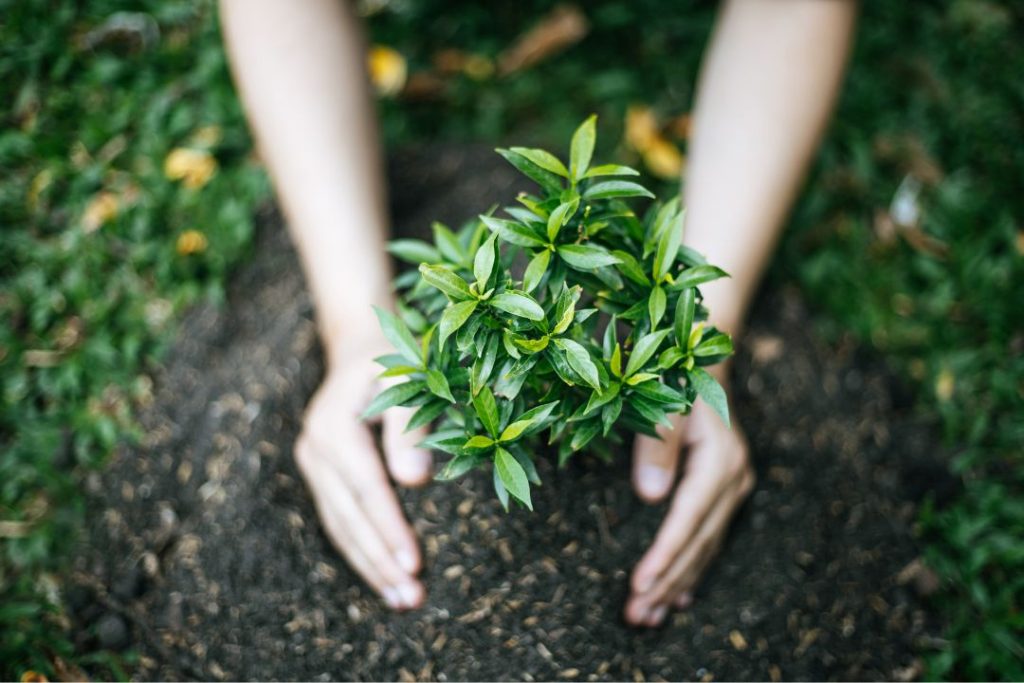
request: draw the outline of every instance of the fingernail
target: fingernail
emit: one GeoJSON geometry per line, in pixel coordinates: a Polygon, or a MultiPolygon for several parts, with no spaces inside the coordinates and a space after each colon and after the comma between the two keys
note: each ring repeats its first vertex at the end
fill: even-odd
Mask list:
{"type": "Polygon", "coordinates": [[[642,491],[649,496],[656,496],[661,494],[667,489],[670,484],[670,477],[669,473],[666,469],[653,465],[646,464],[640,466],[638,477],[638,483],[642,491]]]}
{"type": "Polygon", "coordinates": [[[667,605],[661,604],[654,608],[649,614],[648,620],[651,625],[659,625],[665,617],[667,612],[667,605]]]}
{"type": "Polygon", "coordinates": [[[402,602],[406,607],[415,607],[419,597],[419,591],[415,585],[410,583],[407,583],[399,585],[398,590],[401,596],[402,602]]]}
{"type": "Polygon", "coordinates": [[[396,609],[401,607],[401,597],[398,591],[394,588],[390,586],[387,586],[382,589],[383,597],[389,606],[396,609]]]}
{"type": "Polygon", "coordinates": [[[409,575],[416,573],[417,565],[415,557],[410,551],[404,549],[398,551],[395,555],[396,562],[409,575]]]}

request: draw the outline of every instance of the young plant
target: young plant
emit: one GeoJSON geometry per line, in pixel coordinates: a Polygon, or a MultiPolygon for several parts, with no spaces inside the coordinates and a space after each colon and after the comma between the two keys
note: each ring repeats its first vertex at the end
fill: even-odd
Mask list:
{"type": "Polygon", "coordinates": [[[434,243],[402,238],[389,244],[390,253],[419,267],[398,277],[398,315],[377,309],[383,332],[398,352],[378,359],[385,377],[405,376],[409,379],[378,394],[364,414],[367,418],[395,405],[418,406],[409,423],[409,429],[437,422],[436,430],[422,445],[452,455],[435,478],[450,481],[478,467],[492,467],[495,492],[507,511],[511,498],[532,509],[530,484],[541,484],[534,461],[544,443],[556,445],[560,466],[587,445],[605,458],[628,431],[656,436],[656,425],[670,426],[669,415],[689,412],[698,395],[729,422],[725,391],[704,368],[732,354],[731,338],[709,325],[698,286],[727,274],[682,244],[684,212],[677,198],[651,206],[641,220],[625,200],[655,197],[639,183],[621,178],[639,175],[628,166],[591,164],[595,141],[595,116],[589,117],[572,136],[568,165],[545,150],[515,147],[496,151],[540,187],[539,196],[521,193],[501,218],[488,212],[456,232],[436,222],[433,226],[434,243]]]}

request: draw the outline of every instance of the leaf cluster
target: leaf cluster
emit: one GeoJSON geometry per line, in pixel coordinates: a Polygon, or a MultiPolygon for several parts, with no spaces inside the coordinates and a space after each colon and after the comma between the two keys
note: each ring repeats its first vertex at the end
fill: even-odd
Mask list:
{"type": "Polygon", "coordinates": [[[658,425],[671,426],[670,415],[688,413],[699,395],[728,422],[725,391],[704,368],[732,354],[732,339],[709,324],[698,286],[727,275],[682,244],[684,213],[678,198],[652,204],[641,218],[628,202],[655,196],[632,178],[639,174],[625,165],[594,165],[595,117],[591,116],[576,130],[571,142],[568,163],[541,149],[513,147],[496,151],[539,186],[538,194],[519,194],[515,205],[480,216],[457,232],[435,222],[432,243],[407,238],[388,245],[393,255],[419,267],[398,277],[399,314],[377,310],[382,329],[397,352],[378,359],[384,376],[408,378],[377,395],[365,413],[368,418],[396,405],[417,407],[407,428],[438,423],[423,445],[452,455],[436,478],[450,481],[478,467],[492,467],[495,492],[507,510],[511,498],[532,509],[530,484],[540,485],[534,460],[544,443],[556,448],[560,465],[587,446],[606,456],[625,430],[655,436],[658,425]]]}

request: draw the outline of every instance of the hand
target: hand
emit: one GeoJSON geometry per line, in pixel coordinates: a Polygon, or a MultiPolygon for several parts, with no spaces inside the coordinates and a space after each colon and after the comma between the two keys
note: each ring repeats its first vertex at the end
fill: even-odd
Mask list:
{"type": "Polygon", "coordinates": [[[683,609],[691,604],[694,587],[724,539],[731,517],[753,488],[754,480],[747,443],[734,421],[731,430],[706,403],[698,400],[689,416],[674,420],[674,429],[661,432],[664,441],[639,435],[634,444],[633,484],[641,498],[652,504],[664,499],[673,486],[680,450],[688,449],[686,472],[676,490],[668,513],[652,545],[636,567],[631,578],[631,594],[627,601],[624,614],[627,622],[639,626],[659,626],[671,607],[683,609]]]}
{"type": "MultiPolygon", "coordinates": [[[[322,524],[330,540],[357,572],[395,609],[415,608],[422,604],[426,592],[416,576],[421,567],[421,557],[414,533],[404,517],[379,456],[370,429],[359,416],[383,384],[376,378],[380,371],[373,358],[388,352],[389,346],[383,339],[372,339],[362,343],[352,344],[335,354],[339,361],[330,370],[307,408],[302,432],[295,445],[295,455],[299,468],[311,491],[322,524]]],[[[426,435],[424,430],[402,433],[413,409],[393,408],[383,414],[383,448],[388,470],[398,484],[413,486],[425,483],[431,477],[431,454],[414,446],[426,435]]]]}

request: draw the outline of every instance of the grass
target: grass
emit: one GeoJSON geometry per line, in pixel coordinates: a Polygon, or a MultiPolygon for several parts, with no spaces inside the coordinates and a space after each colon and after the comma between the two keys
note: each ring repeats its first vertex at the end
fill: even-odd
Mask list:
{"type": "MultiPolygon", "coordinates": [[[[53,676],[56,656],[113,677],[121,663],[117,654],[74,655],[61,602],[61,577],[82,511],[81,480],[119,443],[137,436],[132,416],[151,396],[147,374],[169,338],[179,311],[202,296],[219,297],[227,273],[247,253],[253,208],[269,196],[229,82],[211,3],[140,2],[159,30],[159,39],[140,46],[138,33],[114,34],[88,48],[90,33],[121,7],[112,0],[80,3],[0,2],[0,91],[7,103],[0,135],[0,283],[0,633],[0,678],[16,678],[29,668],[53,676]],[[186,179],[168,179],[164,162],[181,146],[207,153],[185,158],[186,179]]],[[[932,605],[948,626],[943,646],[925,648],[927,678],[1024,679],[1024,616],[1019,603],[1024,592],[1024,409],[1024,196],[1018,191],[1024,159],[1024,9],[1010,3],[952,0],[918,3],[865,3],[855,56],[837,116],[792,221],[771,277],[800,284],[818,309],[826,336],[852,336],[884,355],[918,390],[918,410],[941,428],[960,490],[925,504],[919,521],[928,561],[944,580],[932,605]],[[919,231],[895,231],[885,218],[894,194],[908,173],[921,180],[919,231]]],[[[391,3],[367,19],[372,39],[400,50],[414,75],[434,70],[436,52],[456,47],[479,59],[422,97],[381,101],[385,135],[391,146],[425,139],[562,141],[587,112],[600,114],[602,140],[622,140],[622,123],[630,104],[648,106],[663,122],[688,110],[713,8],[694,1],[688,9],[660,0],[598,0],[585,6],[591,30],[583,42],[532,68],[503,77],[488,75],[488,62],[553,6],[539,1],[487,6],[466,0],[391,3]]],[[[635,164],[637,153],[623,142],[600,152],[635,164]]]]}
{"type": "MultiPolygon", "coordinates": [[[[82,477],[99,466],[119,441],[138,436],[132,415],[151,398],[148,371],[170,337],[178,312],[202,295],[218,297],[226,274],[249,247],[254,206],[269,196],[263,174],[249,158],[250,146],[241,112],[230,85],[210,4],[142,2],[149,18],[140,33],[90,34],[123,5],[112,0],[87,3],[4,2],[0,27],[0,93],[6,106],[0,136],[0,219],[5,234],[0,244],[0,389],[0,519],[3,523],[0,551],[0,678],[12,679],[31,669],[55,676],[54,659],[73,655],[65,630],[59,578],[83,512],[82,477]],[[201,151],[190,181],[168,179],[164,166],[169,153],[179,146],[201,151]],[[158,30],[144,45],[143,35],[158,30]]],[[[116,659],[106,659],[100,669],[116,676],[116,659]]]]}

